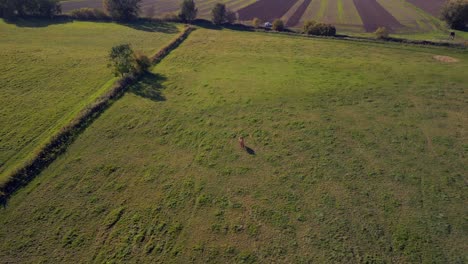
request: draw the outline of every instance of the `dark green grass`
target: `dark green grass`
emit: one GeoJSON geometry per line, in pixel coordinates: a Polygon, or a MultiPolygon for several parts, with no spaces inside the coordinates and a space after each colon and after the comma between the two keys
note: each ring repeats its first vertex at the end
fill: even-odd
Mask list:
{"type": "Polygon", "coordinates": [[[1,107],[0,122],[0,182],[5,180],[9,171],[20,165],[40,146],[69,121],[84,107],[106,91],[115,80],[107,66],[106,56],[111,46],[122,43],[131,43],[134,49],[139,50],[147,54],[153,54],[170,41],[178,30],[176,26],[171,24],[149,26],[144,24],[125,26],[108,23],[73,22],[56,24],[41,20],[17,21],[13,24],[8,24],[0,20],[0,103],[1,107]]]}
{"type": "Polygon", "coordinates": [[[82,134],[69,150],[29,185],[14,195],[5,209],[0,210],[0,262],[144,262],[187,263],[191,262],[236,263],[365,263],[400,262],[463,263],[466,259],[466,167],[468,108],[467,85],[468,53],[456,50],[311,39],[229,31],[212,31],[199,29],[126,95],[118,101],[82,134]],[[444,64],[432,59],[435,54],[459,58],[459,63],[444,64]],[[239,135],[245,136],[247,145],[256,155],[240,151],[237,141],[239,135]]]}

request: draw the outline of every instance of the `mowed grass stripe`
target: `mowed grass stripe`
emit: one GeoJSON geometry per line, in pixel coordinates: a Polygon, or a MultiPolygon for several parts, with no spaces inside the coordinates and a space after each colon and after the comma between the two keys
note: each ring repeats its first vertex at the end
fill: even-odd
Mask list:
{"type": "Polygon", "coordinates": [[[327,3],[325,13],[323,19],[324,22],[332,24],[337,24],[338,20],[339,20],[338,15],[338,6],[337,1],[339,0],[327,0],[327,3]]]}
{"type": "Polygon", "coordinates": [[[375,262],[390,262],[396,259],[402,262],[455,262],[464,256],[465,223],[463,216],[466,200],[463,175],[466,163],[463,159],[467,113],[464,70],[468,67],[468,55],[462,50],[313,39],[280,35],[199,29],[137,85],[107,111],[82,134],[70,149],[29,186],[15,195],[7,208],[0,208],[0,246],[3,250],[0,261],[27,262],[40,261],[73,262],[208,262],[223,263],[237,261],[298,263],[358,262],[366,257],[352,253],[363,252],[375,262]],[[458,64],[445,64],[432,59],[438,53],[461,59],[458,64]],[[257,154],[250,155],[240,150],[237,140],[238,135],[245,135],[247,145],[257,154]]]}
{"type": "Polygon", "coordinates": [[[310,20],[315,20],[319,22],[317,19],[317,14],[320,6],[321,0],[312,0],[305,11],[300,21],[300,24],[302,24],[307,21],[310,20]]]}

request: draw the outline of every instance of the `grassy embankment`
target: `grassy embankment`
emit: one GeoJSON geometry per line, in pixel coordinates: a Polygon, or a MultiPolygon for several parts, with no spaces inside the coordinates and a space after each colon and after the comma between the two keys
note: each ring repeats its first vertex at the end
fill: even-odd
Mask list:
{"type": "Polygon", "coordinates": [[[34,153],[36,149],[48,141],[50,137],[71,120],[79,111],[106,91],[116,80],[108,69],[106,56],[113,45],[123,43],[131,43],[136,50],[152,55],[173,38],[179,30],[174,24],[146,25],[135,25],[134,28],[110,23],[98,23],[78,22],[58,24],[49,24],[43,21],[19,21],[15,24],[8,24],[0,20],[0,30],[2,34],[0,41],[0,103],[2,110],[0,117],[0,183],[6,180],[10,171],[19,166],[34,153]]]}
{"type": "Polygon", "coordinates": [[[203,262],[362,262],[367,261],[456,263],[466,259],[466,166],[468,110],[467,84],[468,55],[466,51],[438,48],[350,42],[228,31],[200,30],[194,32],[180,47],[153,69],[153,73],[112,106],[80,136],[68,151],[25,188],[13,196],[8,206],[0,211],[0,261],[68,261],[203,262]],[[238,135],[244,135],[254,155],[240,151],[237,142],[238,135]],[[433,55],[447,55],[461,60],[456,63],[442,63],[433,59],[433,55]]]}

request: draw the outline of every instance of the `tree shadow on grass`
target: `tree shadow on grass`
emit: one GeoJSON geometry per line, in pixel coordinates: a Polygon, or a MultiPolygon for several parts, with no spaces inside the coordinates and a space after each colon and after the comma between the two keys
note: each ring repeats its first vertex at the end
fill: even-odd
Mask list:
{"type": "Polygon", "coordinates": [[[141,19],[134,22],[128,23],[119,23],[122,25],[129,27],[133,29],[138,30],[149,32],[157,32],[170,34],[174,34],[179,32],[179,30],[175,25],[174,23],[170,23],[162,21],[154,21],[142,19],[141,19]]]}
{"type": "Polygon", "coordinates": [[[63,16],[59,16],[54,18],[49,19],[33,17],[18,18],[4,19],[4,21],[8,24],[13,24],[17,26],[18,27],[23,27],[36,28],[47,27],[51,25],[62,24],[73,22],[73,20],[67,17],[63,16]]]}
{"type": "Polygon", "coordinates": [[[149,73],[144,74],[139,82],[133,85],[129,88],[129,92],[142,97],[149,99],[153,101],[164,101],[167,99],[161,94],[163,87],[162,82],[168,79],[161,74],[149,73]]]}

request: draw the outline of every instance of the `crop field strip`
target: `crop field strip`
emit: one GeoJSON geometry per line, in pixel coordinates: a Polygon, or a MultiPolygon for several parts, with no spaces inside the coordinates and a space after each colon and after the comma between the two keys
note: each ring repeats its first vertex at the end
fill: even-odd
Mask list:
{"type": "Polygon", "coordinates": [[[431,15],[427,13],[417,9],[416,7],[404,0],[384,1],[386,0],[376,0],[390,13],[404,26],[403,30],[408,31],[428,31],[435,30],[436,26],[433,22],[435,18],[431,15]]]}
{"type": "Polygon", "coordinates": [[[402,27],[398,20],[397,20],[384,8],[375,0],[354,0],[354,3],[360,15],[363,22],[364,27],[367,32],[371,32],[375,31],[378,27],[383,26],[387,28],[392,31],[402,27]]]}
{"type": "Polygon", "coordinates": [[[445,1],[443,0],[405,0],[407,1],[427,12],[431,14],[436,17],[438,17],[440,15],[440,11],[445,1]]]}
{"type": "MultiPolygon", "coordinates": [[[[211,11],[216,3],[225,3],[228,8],[234,11],[251,4],[255,2],[255,0],[218,0],[220,1],[212,0],[200,0],[196,2],[198,10],[198,17],[203,18],[209,19],[211,15],[211,11]]],[[[180,1],[170,0],[143,0],[141,4],[142,15],[146,15],[149,9],[154,7],[155,16],[161,16],[165,14],[178,12],[180,5],[180,1]]],[[[97,8],[102,9],[102,2],[99,0],[77,0],[79,1],[62,2],[62,8],[63,12],[69,12],[74,9],[77,9],[83,7],[97,8]]]]}
{"type": "MultiPolygon", "coordinates": [[[[210,19],[212,8],[216,2],[225,3],[229,9],[238,12],[239,20],[245,22],[257,17],[264,21],[272,21],[277,18],[283,19],[288,27],[300,28],[305,21],[312,20],[329,23],[336,25],[338,30],[358,32],[364,31],[371,32],[380,26],[384,26],[395,32],[408,32],[433,31],[441,28],[441,23],[437,17],[444,0],[219,0],[200,0],[196,2],[198,9],[198,14],[200,18],[210,19]]],[[[156,16],[160,16],[166,13],[174,13],[179,9],[180,1],[166,0],[144,0],[142,4],[143,15],[150,7],[154,7],[156,16]]],[[[98,0],[69,1],[62,4],[65,11],[84,6],[101,8],[101,2],[98,0]]]]}
{"type": "Polygon", "coordinates": [[[289,27],[293,27],[298,25],[300,21],[300,20],[304,13],[307,7],[308,6],[309,6],[312,0],[302,0],[297,2],[299,5],[295,8],[297,9],[293,9],[292,8],[293,12],[290,16],[286,17],[286,26],[289,27]]]}
{"type": "Polygon", "coordinates": [[[250,5],[249,5],[238,10],[239,20],[243,21],[247,20],[251,20],[256,17],[264,21],[271,21],[277,18],[281,18],[298,0],[259,0],[250,5]]]}

